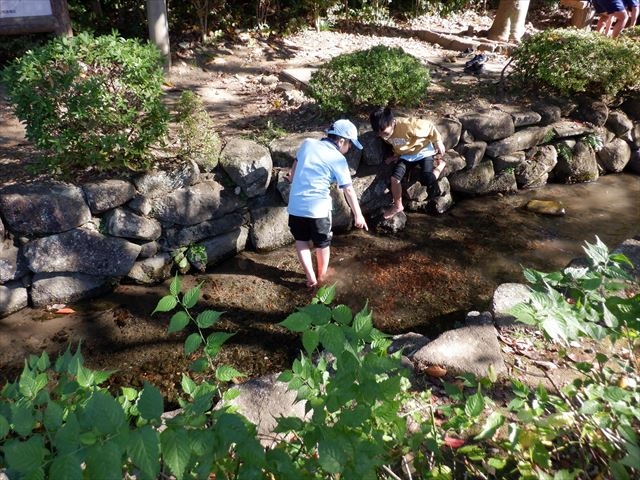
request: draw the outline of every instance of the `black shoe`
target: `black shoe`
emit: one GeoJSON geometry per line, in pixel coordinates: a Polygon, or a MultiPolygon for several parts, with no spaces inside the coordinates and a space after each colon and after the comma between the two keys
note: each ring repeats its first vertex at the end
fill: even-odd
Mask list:
{"type": "Polygon", "coordinates": [[[464,68],[464,71],[469,73],[476,74],[476,75],[482,73],[484,70],[484,64],[482,63],[476,63],[464,68]]]}
{"type": "Polygon", "coordinates": [[[465,63],[465,69],[470,68],[474,65],[478,64],[481,65],[487,62],[487,56],[483,54],[477,54],[470,60],[465,63]]]}

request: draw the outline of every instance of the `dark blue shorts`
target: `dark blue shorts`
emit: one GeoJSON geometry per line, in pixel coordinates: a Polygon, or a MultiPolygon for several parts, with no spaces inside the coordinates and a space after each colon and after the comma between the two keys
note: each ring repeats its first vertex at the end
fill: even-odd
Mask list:
{"type": "Polygon", "coordinates": [[[300,241],[307,242],[311,241],[316,248],[324,248],[330,246],[332,238],[332,224],[331,217],[321,218],[311,218],[289,215],[288,226],[295,240],[300,241]]]}
{"type": "Polygon", "coordinates": [[[639,0],[623,0],[623,2],[627,10],[630,10],[635,7],[638,7],[639,3],[640,3],[639,0]]]}
{"type": "Polygon", "coordinates": [[[596,13],[603,13],[605,12],[610,14],[621,11],[626,11],[625,4],[623,0],[593,0],[593,3],[596,13]]]}

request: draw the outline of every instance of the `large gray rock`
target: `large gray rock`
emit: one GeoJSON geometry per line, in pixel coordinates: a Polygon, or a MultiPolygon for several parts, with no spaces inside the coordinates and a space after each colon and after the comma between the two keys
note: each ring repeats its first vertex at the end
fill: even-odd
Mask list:
{"type": "Polygon", "coordinates": [[[0,249],[0,284],[3,284],[9,281],[19,279],[28,273],[26,262],[22,253],[19,248],[6,240],[0,249]]]}
{"type": "Polygon", "coordinates": [[[109,237],[94,231],[75,229],[70,231],[34,240],[25,245],[23,251],[30,270],[36,273],[47,272],[74,272],[97,276],[124,276],[130,271],[140,251],[140,246],[119,238],[109,237]]]}
{"type": "Polygon", "coordinates": [[[201,244],[205,249],[207,256],[207,266],[213,266],[228,258],[229,258],[242,251],[246,248],[249,230],[245,225],[235,230],[202,242],[201,244]]]}
{"type": "Polygon", "coordinates": [[[513,152],[513,153],[506,155],[499,156],[493,159],[492,160],[494,167],[495,172],[498,173],[504,170],[509,169],[514,170],[518,168],[520,164],[524,162],[526,158],[525,152],[513,152]]]}
{"type": "Polygon", "coordinates": [[[271,251],[292,243],[294,239],[289,230],[288,225],[288,216],[287,207],[282,205],[276,206],[277,205],[266,206],[262,205],[255,208],[250,208],[251,218],[250,240],[257,252],[271,251]]]}
{"type": "Polygon", "coordinates": [[[609,108],[604,102],[587,97],[582,97],[577,99],[578,101],[578,106],[571,116],[581,121],[589,123],[595,126],[604,126],[609,114],[609,108]]]}
{"type": "Polygon", "coordinates": [[[391,147],[386,143],[372,131],[368,131],[359,136],[359,140],[363,146],[362,155],[362,161],[365,165],[374,166],[380,165],[384,162],[385,156],[391,153],[391,147]]]}
{"type": "Polygon", "coordinates": [[[463,156],[467,168],[475,168],[480,162],[483,158],[487,147],[487,143],[482,141],[476,141],[469,143],[462,143],[457,146],[456,150],[459,154],[463,156]]]}
{"type": "Polygon", "coordinates": [[[518,304],[527,301],[530,295],[530,291],[529,287],[523,284],[515,283],[506,283],[498,286],[493,294],[491,310],[493,315],[495,324],[500,327],[509,326],[516,324],[525,325],[518,322],[515,317],[511,314],[511,309],[518,304]]]}
{"type": "Polygon", "coordinates": [[[620,138],[615,138],[613,141],[603,146],[596,154],[598,163],[605,172],[616,173],[622,172],[629,162],[631,157],[631,149],[628,143],[624,140],[620,138]]]}
{"type": "Polygon", "coordinates": [[[109,210],[123,205],[134,197],[136,193],[136,189],[132,183],[128,181],[120,179],[106,179],[100,181],[88,183],[83,185],[85,196],[90,209],[93,214],[99,214],[109,210]]]}
{"type": "Polygon", "coordinates": [[[610,112],[605,124],[606,128],[615,134],[616,136],[621,137],[628,133],[633,127],[633,123],[629,117],[622,111],[615,110],[610,112]]]}
{"type": "MultiPolygon", "coordinates": [[[[160,198],[150,199],[150,216],[159,220],[164,224],[187,225],[193,225],[222,216],[241,209],[244,205],[235,194],[215,181],[205,181],[187,188],[181,188],[160,198]]],[[[133,206],[131,201],[128,206],[133,206]]]]}
{"type": "Polygon", "coordinates": [[[227,233],[247,224],[249,220],[245,213],[237,212],[233,212],[221,217],[205,221],[195,225],[179,228],[166,229],[165,237],[168,247],[173,248],[195,244],[205,239],[210,238],[227,233]]]}
{"type": "Polygon", "coordinates": [[[508,137],[498,141],[491,143],[487,146],[486,153],[489,157],[493,158],[510,154],[519,151],[523,151],[543,143],[546,139],[549,127],[529,127],[518,131],[508,137]]]}
{"type": "Polygon", "coordinates": [[[82,188],[72,185],[57,183],[31,183],[11,185],[0,190],[0,211],[8,229],[15,233],[24,234],[28,236],[36,236],[59,233],[73,229],[86,223],[91,219],[91,212],[85,201],[82,188]]]}
{"type": "Polygon", "coordinates": [[[103,219],[105,229],[107,233],[113,236],[133,239],[151,241],[156,240],[162,235],[162,229],[160,224],[157,220],[144,217],[136,214],[127,209],[121,208],[117,208],[108,212],[103,219]]]}
{"type": "MultiPolygon", "coordinates": [[[[305,401],[297,401],[297,391],[288,389],[288,384],[277,380],[279,374],[274,374],[250,380],[232,388],[237,391],[238,396],[223,405],[233,407],[248,420],[256,426],[258,438],[263,446],[267,447],[282,440],[282,437],[274,433],[278,418],[293,417],[303,419],[312,414],[305,411],[305,401]]],[[[220,408],[222,404],[215,407],[220,408]]]]}
{"type": "Polygon", "coordinates": [[[155,285],[165,280],[171,276],[172,270],[174,263],[172,256],[166,251],[155,256],[135,262],[127,277],[137,283],[145,285],[155,285]]]}
{"type": "Polygon", "coordinates": [[[581,122],[577,122],[572,120],[562,120],[549,125],[554,134],[554,139],[560,139],[579,136],[592,133],[596,130],[592,127],[581,122]]]}
{"type": "Polygon", "coordinates": [[[507,370],[501,352],[500,344],[497,339],[497,332],[490,313],[479,314],[478,312],[470,312],[467,321],[468,325],[464,327],[447,331],[423,347],[414,354],[412,360],[417,371],[425,371],[430,366],[443,366],[449,374],[454,375],[465,373],[471,373],[480,378],[488,376],[491,370],[499,375],[507,374],[507,370]]]}
{"type": "Polygon", "coordinates": [[[462,133],[462,124],[460,120],[452,117],[445,117],[437,120],[435,123],[436,128],[441,135],[446,149],[448,150],[453,148],[459,143],[462,133]]]}
{"type": "Polygon", "coordinates": [[[452,192],[468,194],[484,194],[489,192],[494,175],[493,165],[491,161],[482,161],[476,168],[469,170],[465,170],[454,173],[448,177],[452,192]]]}
{"type": "Polygon", "coordinates": [[[16,281],[12,281],[0,286],[0,316],[5,316],[20,310],[28,306],[28,289],[20,282],[16,281]]]}
{"type": "Polygon", "coordinates": [[[542,118],[540,113],[520,106],[504,105],[499,105],[498,108],[503,111],[511,115],[516,129],[521,127],[539,124],[542,118]]]}
{"type": "Polygon", "coordinates": [[[296,154],[299,147],[305,139],[310,138],[320,139],[327,135],[321,132],[303,132],[301,133],[291,133],[279,138],[272,140],[269,144],[269,150],[271,154],[273,167],[290,168],[296,158],[296,154]]]}
{"type": "Polygon", "coordinates": [[[269,149],[251,140],[233,137],[229,140],[222,151],[220,164],[224,170],[236,184],[240,187],[247,197],[252,198],[264,194],[270,182],[273,165],[269,149]]]}
{"type": "Polygon", "coordinates": [[[472,134],[475,139],[490,142],[506,138],[514,134],[515,128],[511,115],[505,112],[496,109],[492,109],[460,115],[459,119],[463,127],[472,134]]]}
{"type": "Polygon", "coordinates": [[[595,181],[599,178],[599,171],[596,159],[596,154],[592,148],[582,140],[577,142],[569,155],[559,155],[557,165],[553,172],[553,180],[557,182],[566,183],[579,183],[595,181]]]}
{"type": "Polygon", "coordinates": [[[556,165],[558,161],[558,155],[556,149],[552,146],[547,145],[540,147],[534,147],[526,152],[525,161],[518,166],[515,171],[517,184],[521,188],[539,188],[547,183],[550,173],[556,165]]]}
{"type": "Polygon", "coordinates": [[[31,289],[31,302],[35,308],[60,303],[70,303],[103,295],[112,289],[112,285],[108,277],[89,275],[78,273],[39,273],[34,276],[31,289]]]}

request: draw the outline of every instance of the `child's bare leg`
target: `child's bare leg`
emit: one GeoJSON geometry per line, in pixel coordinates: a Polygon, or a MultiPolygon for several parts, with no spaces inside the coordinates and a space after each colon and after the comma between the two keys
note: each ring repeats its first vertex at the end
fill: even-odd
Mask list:
{"type": "Polygon", "coordinates": [[[316,257],[318,273],[318,282],[323,282],[326,280],[329,268],[330,252],[330,246],[322,248],[316,248],[316,257]]]}
{"type": "Polygon", "coordinates": [[[393,199],[393,204],[391,208],[384,212],[383,216],[386,220],[401,212],[404,210],[402,202],[402,186],[399,180],[394,177],[391,177],[390,182],[390,187],[393,199]]]}
{"type": "Polygon", "coordinates": [[[310,245],[309,242],[303,241],[296,241],[295,243],[297,255],[300,263],[302,266],[306,276],[307,280],[307,286],[312,287],[317,286],[317,279],[313,267],[313,263],[310,245]]]}

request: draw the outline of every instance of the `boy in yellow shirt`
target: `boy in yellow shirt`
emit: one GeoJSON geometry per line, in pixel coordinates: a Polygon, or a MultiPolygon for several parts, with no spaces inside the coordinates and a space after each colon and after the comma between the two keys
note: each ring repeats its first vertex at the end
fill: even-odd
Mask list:
{"type": "Polygon", "coordinates": [[[409,169],[419,165],[421,169],[421,182],[427,189],[429,197],[437,196],[437,181],[446,165],[442,157],[445,152],[445,147],[440,134],[433,123],[429,120],[411,117],[405,118],[395,118],[389,107],[380,108],[370,113],[370,121],[372,129],[375,133],[393,148],[393,155],[385,159],[388,164],[395,163],[390,181],[393,204],[383,215],[385,219],[391,218],[404,210],[402,199],[402,179],[409,169]]]}

